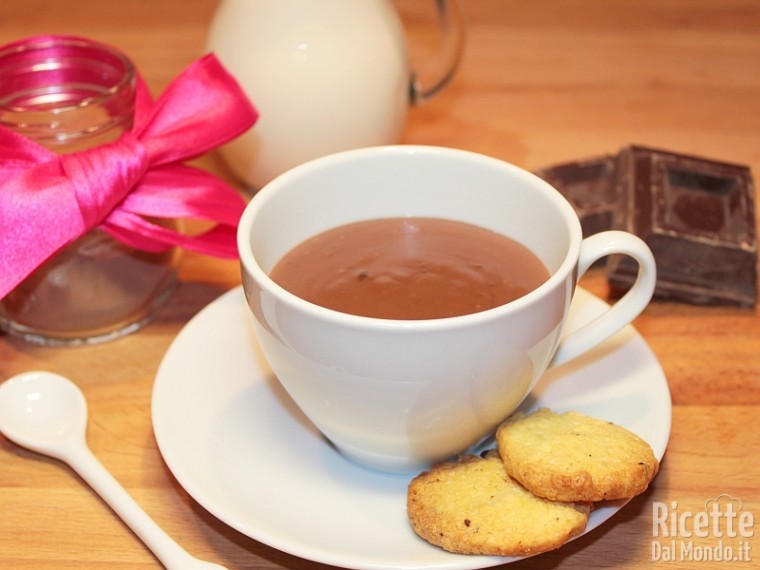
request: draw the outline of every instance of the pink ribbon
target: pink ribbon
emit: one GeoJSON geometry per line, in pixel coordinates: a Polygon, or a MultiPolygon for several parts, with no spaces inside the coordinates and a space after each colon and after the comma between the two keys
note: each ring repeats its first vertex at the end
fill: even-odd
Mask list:
{"type": "Polygon", "coordinates": [[[134,126],[114,142],[77,153],[59,155],[8,129],[0,127],[0,299],[9,292],[36,268],[63,247],[97,226],[119,240],[138,249],[158,252],[175,245],[213,256],[233,259],[237,257],[235,231],[246,202],[235,190],[217,177],[181,162],[200,155],[240,135],[255,123],[258,114],[238,84],[211,53],[195,62],[170,84],[154,103],[143,81],[138,78],[134,126]],[[170,219],[190,218],[216,222],[208,232],[191,236],[152,223],[146,217],[170,219]]]}

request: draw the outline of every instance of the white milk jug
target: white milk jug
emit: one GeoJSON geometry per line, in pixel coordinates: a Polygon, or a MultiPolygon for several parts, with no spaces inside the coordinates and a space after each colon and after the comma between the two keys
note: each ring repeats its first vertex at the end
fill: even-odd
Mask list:
{"type": "Polygon", "coordinates": [[[252,130],[220,149],[221,155],[236,175],[253,189],[258,189],[285,170],[318,156],[352,148],[396,143],[403,128],[408,106],[434,94],[447,83],[456,69],[463,42],[463,32],[458,0],[435,0],[442,29],[441,57],[429,82],[423,85],[410,68],[404,31],[398,15],[390,0],[221,0],[210,26],[207,45],[237,79],[261,114],[252,130]]]}

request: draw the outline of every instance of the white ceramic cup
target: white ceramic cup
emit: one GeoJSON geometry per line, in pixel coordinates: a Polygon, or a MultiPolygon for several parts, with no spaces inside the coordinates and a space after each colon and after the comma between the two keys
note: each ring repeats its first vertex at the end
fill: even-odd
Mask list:
{"type": "Polygon", "coordinates": [[[252,198],[239,224],[238,239],[244,289],[258,341],[275,375],[305,414],[344,455],[365,466],[389,472],[414,472],[462,451],[483,438],[520,405],[549,365],[557,365],[588,351],[632,321],[649,304],[657,275],[652,254],[643,241],[628,233],[610,230],[582,240],[580,221],[571,206],[559,192],[538,177],[504,161],[461,150],[419,146],[388,146],[353,150],[315,159],[277,177],[252,198]],[[317,233],[339,225],[366,219],[401,216],[437,217],[463,221],[494,230],[523,243],[541,259],[551,274],[549,280],[522,298],[490,310],[464,316],[426,320],[389,320],[349,315],[311,304],[282,289],[267,274],[288,250],[317,233]],[[561,339],[577,279],[599,258],[615,253],[632,256],[639,264],[639,277],[629,292],[593,322],[561,339]]]}

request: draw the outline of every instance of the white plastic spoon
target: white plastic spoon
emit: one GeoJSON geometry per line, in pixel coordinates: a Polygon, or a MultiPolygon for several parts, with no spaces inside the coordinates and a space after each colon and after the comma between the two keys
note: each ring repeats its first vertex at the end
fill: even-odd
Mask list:
{"type": "Polygon", "coordinates": [[[222,566],[194,558],[165,533],[140,507],[91,452],[86,444],[87,405],[84,396],[77,386],[62,376],[50,372],[34,371],[15,376],[0,385],[0,433],[16,444],[67,463],[98,493],[148,547],[165,567],[172,570],[225,570],[222,566]]]}

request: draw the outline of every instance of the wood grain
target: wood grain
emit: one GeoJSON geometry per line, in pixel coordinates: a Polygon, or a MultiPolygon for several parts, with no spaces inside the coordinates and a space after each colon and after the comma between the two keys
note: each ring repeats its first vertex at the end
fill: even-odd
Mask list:
{"type": "MultiPolygon", "coordinates": [[[[467,46],[459,73],[445,92],[411,111],[402,142],[453,146],[489,154],[531,169],[559,162],[609,153],[635,143],[745,164],[760,173],[760,6],[752,0],[643,0],[639,2],[466,0],[467,46]]],[[[654,549],[668,545],[666,539],[652,536],[654,505],[677,503],[676,513],[704,511],[706,501],[725,494],[741,500],[745,511],[760,519],[760,324],[758,310],[654,302],[634,324],[662,362],[674,403],[671,441],[662,469],[651,488],[603,526],[559,550],[514,564],[509,568],[757,568],[757,561],[708,563],[692,560],[656,560],[654,549]]],[[[0,336],[0,379],[31,369],[54,370],[75,379],[87,396],[91,412],[89,443],[98,456],[165,530],[197,555],[234,568],[324,570],[328,567],[278,552],[240,534],[215,519],[192,500],[167,470],[152,436],[150,398],[154,375],[168,346],[185,323],[206,304],[240,282],[236,263],[186,254],[181,287],[157,320],[138,333],[105,345],[72,349],[40,348],[0,336]]],[[[0,436],[0,569],[144,569],[161,567],[136,538],[66,466],[18,448],[0,436]]],[[[0,44],[39,33],[72,33],[109,41],[131,55],[156,94],[203,50],[206,29],[217,3],[213,0],[67,0],[4,0],[0,5],[0,44]]],[[[430,6],[418,0],[396,0],[408,29],[413,62],[421,62],[435,45],[430,6]]],[[[604,277],[598,270],[584,277],[583,286],[602,298],[608,295],[604,277]]],[[[212,153],[197,163],[232,180],[218,156],[212,153]]],[[[714,548],[718,540],[715,535],[695,540],[695,547],[714,548]]],[[[746,542],[760,553],[760,540],[753,535],[746,542]]]]}

